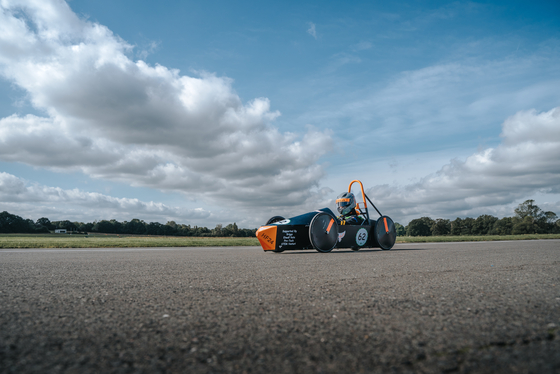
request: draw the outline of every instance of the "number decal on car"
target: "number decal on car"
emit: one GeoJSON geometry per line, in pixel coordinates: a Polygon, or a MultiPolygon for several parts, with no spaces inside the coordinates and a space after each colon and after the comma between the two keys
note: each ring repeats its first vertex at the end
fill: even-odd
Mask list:
{"type": "Polygon", "coordinates": [[[361,247],[365,245],[367,241],[368,237],[368,233],[366,229],[364,228],[360,228],[357,233],[356,236],[356,244],[361,247]]]}

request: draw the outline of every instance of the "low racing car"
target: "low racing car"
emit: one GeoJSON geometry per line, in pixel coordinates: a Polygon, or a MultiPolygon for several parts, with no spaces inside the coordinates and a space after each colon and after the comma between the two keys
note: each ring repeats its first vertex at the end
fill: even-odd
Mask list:
{"type": "Polygon", "coordinates": [[[356,251],[363,248],[380,248],[384,250],[390,250],[394,245],[396,238],[396,229],[394,223],[390,217],[381,214],[364,192],[363,184],[358,180],[354,180],[349,184],[348,193],[355,182],[360,184],[363,201],[357,203],[356,212],[364,217],[362,224],[350,225],[339,219],[328,207],[286,219],[280,216],[275,216],[269,219],[267,223],[258,229],[256,235],[264,251],[281,252],[288,250],[302,250],[313,249],[323,253],[331,252],[335,248],[349,248],[356,251]],[[367,201],[376,210],[380,217],[376,220],[370,219],[367,201]]]}

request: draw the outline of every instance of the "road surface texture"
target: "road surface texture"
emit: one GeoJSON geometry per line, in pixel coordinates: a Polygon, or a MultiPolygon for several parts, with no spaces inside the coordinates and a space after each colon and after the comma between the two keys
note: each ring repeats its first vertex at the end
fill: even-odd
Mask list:
{"type": "Polygon", "coordinates": [[[560,373],[560,240],[506,242],[399,244],[392,251],[364,250],[357,252],[338,250],[326,255],[315,252],[264,253],[259,247],[148,249],[0,250],[0,369],[2,373],[359,373],[560,373]]]}

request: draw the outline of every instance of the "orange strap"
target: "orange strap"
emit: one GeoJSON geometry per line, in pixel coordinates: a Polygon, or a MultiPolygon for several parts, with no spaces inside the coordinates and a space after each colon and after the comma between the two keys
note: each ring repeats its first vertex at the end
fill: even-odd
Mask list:
{"type": "Polygon", "coordinates": [[[333,220],[332,218],[328,226],[327,230],[327,234],[329,234],[331,229],[334,222],[334,218],[333,220]]]}
{"type": "Polygon", "coordinates": [[[384,223],[386,231],[386,233],[389,233],[389,231],[386,217],[384,217],[384,223]]]}

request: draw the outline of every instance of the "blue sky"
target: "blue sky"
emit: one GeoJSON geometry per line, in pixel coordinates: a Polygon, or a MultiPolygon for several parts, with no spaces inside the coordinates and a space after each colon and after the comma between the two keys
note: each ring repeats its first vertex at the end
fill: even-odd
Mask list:
{"type": "Polygon", "coordinates": [[[560,73],[560,4],[556,2],[351,2],[164,2],[130,1],[6,2],[2,3],[0,34],[0,163],[0,209],[26,217],[91,221],[98,219],[168,221],[210,226],[236,221],[241,227],[255,227],[274,214],[290,216],[327,205],[334,209],[334,199],[354,179],[361,179],[382,212],[405,224],[415,217],[450,218],[488,214],[511,217],[514,206],[529,198],[560,215],[560,73]]]}

